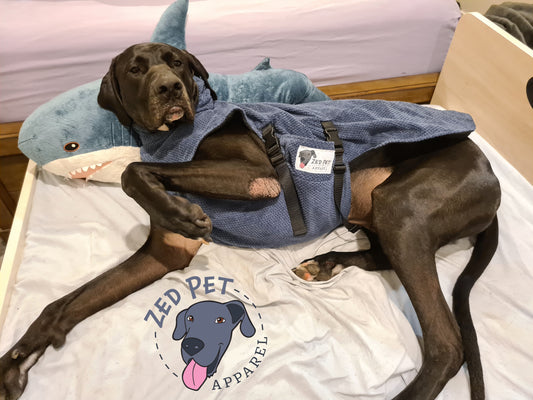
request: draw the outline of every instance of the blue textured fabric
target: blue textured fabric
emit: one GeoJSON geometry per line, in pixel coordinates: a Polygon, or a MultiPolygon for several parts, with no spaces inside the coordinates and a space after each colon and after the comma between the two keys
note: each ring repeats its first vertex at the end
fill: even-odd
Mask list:
{"type": "Polygon", "coordinates": [[[144,162],[186,162],[192,159],[201,140],[220,126],[232,115],[239,113],[247,125],[261,137],[262,128],[273,123],[296,187],[308,232],[303,236],[294,237],[283,194],[275,199],[251,201],[219,200],[184,194],[189,200],[200,205],[213,221],[212,239],[218,243],[243,247],[278,247],[310,240],[331,231],[342,223],[342,217],[347,217],[350,207],[350,181],[348,163],[368,151],[392,143],[417,142],[446,135],[465,135],[476,128],[469,115],[452,111],[442,111],[403,102],[352,100],[332,101],[295,105],[271,103],[237,104],[212,100],[202,81],[197,80],[201,94],[194,123],[179,125],[169,133],[149,133],[135,127],[142,143],[141,156],[144,162]],[[334,121],[344,145],[344,162],[347,168],[344,178],[344,187],[341,204],[342,216],[336,210],[333,190],[334,174],[312,174],[295,169],[298,148],[301,145],[316,149],[334,150],[334,144],[325,140],[320,121],[334,121]]]}

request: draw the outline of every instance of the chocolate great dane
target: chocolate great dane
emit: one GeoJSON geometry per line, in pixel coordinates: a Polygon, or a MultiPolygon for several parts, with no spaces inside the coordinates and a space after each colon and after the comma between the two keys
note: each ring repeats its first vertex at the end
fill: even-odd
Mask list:
{"type": "MultiPolygon", "coordinates": [[[[319,270],[320,279],[328,279],[335,265],[356,265],[369,270],[394,268],[415,308],[423,333],[424,360],[418,375],[396,398],[404,400],[434,399],[465,360],[469,367],[472,399],[484,399],[483,377],[476,336],[469,309],[469,294],[472,287],[489,263],[497,247],[498,231],[496,214],[500,201],[500,188],[487,159],[472,141],[462,137],[428,139],[418,142],[394,143],[369,150],[349,162],[349,213],[344,217],[346,223],[359,225],[368,233],[372,246],[370,251],[358,253],[328,253],[305,263],[319,270]],[[458,280],[453,291],[453,314],[449,309],[440,288],[436,269],[435,252],[440,246],[462,237],[475,237],[473,255],[458,280]]],[[[15,399],[21,395],[26,385],[28,372],[50,344],[57,349],[64,344],[68,332],[80,321],[164,276],[168,272],[186,268],[202,244],[216,239],[216,215],[207,215],[196,202],[186,199],[186,193],[224,205],[236,201],[257,204],[274,201],[286,193],[281,173],[271,161],[268,146],[239,113],[233,113],[223,124],[201,140],[190,160],[183,162],[147,162],[130,164],[122,176],[122,188],[150,214],[151,230],[145,244],[126,261],[46,307],[20,340],[0,360],[0,399],[15,399]]],[[[145,135],[163,140],[176,129],[188,129],[199,124],[201,87],[212,102],[215,97],[207,82],[208,73],[198,60],[188,52],[165,45],[152,43],[132,46],[116,57],[102,83],[99,100],[101,106],[114,112],[123,124],[135,127],[145,135]]]]}

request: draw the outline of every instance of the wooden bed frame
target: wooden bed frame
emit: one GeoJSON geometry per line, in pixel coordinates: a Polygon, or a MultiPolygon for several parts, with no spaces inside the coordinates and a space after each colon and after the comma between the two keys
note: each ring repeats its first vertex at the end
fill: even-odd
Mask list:
{"type": "MultiPolygon", "coordinates": [[[[533,184],[533,162],[531,158],[533,146],[533,107],[529,104],[526,94],[526,85],[533,74],[533,51],[478,13],[465,14],[459,23],[443,68],[430,103],[472,114],[477,124],[477,131],[526,178],[533,184]]],[[[22,257],[25,235],[38,169],[35,163],[30,161],[27,168],[4,259],[0,272],[0,328],[3,323],[7,310],[11,290],[22,257]]],[[[384,98],[370,87],[363,84],[353,84],[322,88],[326,93],[345,98],[359,97],[366,98],[384,98]]],[[[399,79],[394,85],[383,86],[381,90],[385,98],[397,100],[395,92],[416,92],[433,91],[431,84],[432,76],[420,79],[417,84],[404,86],[399,79]]]]}
{"type": "Polygon", "coordinates": [[[28,162],[27,158],[22,154],[18,148],[18,133],[22,122],[8,123],[0,124],[0,238],[7,242],[10,227],[12,222],[21,188],[25,170],[28,162]]]}
{"type": "MultiPolygon", "coordinates": [[[[351,98],[397,100],[418,103],[429,103],[438,78],[438,73],[419,75],[352,83],[319,87],[323,92],[333,99],[346,99],[351,98]]],[[[9,233],[23,181],[24,173],[28,160],[20,151],[17,145],[19,132],[22,122],[0,123],[0,233],[0,237],[7,242],[9,233]]]]}
{"type": "Polygon", "coordinates": [[[533,78],[533,50],[478,13],[465,14],[458,25],[447,56],[431,102],[445,108],[459,110],[471,114],[476,122],[478,132],[533,185],[533,92],[528,96],[526,92],[527,83],[533,78]]]}

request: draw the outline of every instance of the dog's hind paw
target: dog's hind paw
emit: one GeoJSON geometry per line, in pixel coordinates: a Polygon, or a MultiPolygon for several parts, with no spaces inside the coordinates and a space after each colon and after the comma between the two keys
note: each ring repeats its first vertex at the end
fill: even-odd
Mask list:
{"type": "Polygon", "coordinates": [[[308,281],[326,281],[339,274],[345,267],[356,266],[367,271],[372,271],[390,269],[389,263],[384,263],[378,264],[369,250],[365,250],[354,252],[337,252],[333,251],[328,253],[319,255],[304,261],[297,267],[292,270],[299,277],[308,281]]]}
{"type": "Polygon", "coordinates": [[[303,262],[297,267],[292,270],[297,276],[304,280],[309,281],[326,281],[330,279],[341,272],[345,267],[344,265],[329,261],[320,262],[316,259],[312,259],[303,262]]]}

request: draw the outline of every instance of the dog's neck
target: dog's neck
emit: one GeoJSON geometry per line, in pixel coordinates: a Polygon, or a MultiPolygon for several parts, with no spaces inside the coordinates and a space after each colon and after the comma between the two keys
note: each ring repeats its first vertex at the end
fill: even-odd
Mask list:
{"type": "Polygon", "coordinates": [[[202,79],[193,77],[198,87],[198,98],[195,117],[194,121],[177,121],[171,125],[169,131],[162,131],[152,132],[134,123],[131,128],[141,147],[141,156],[143,161],[156,162],[186,162],[191,160],[201,140],[224,123],[232,113],[240,108],[236,105],[223,101],[215,101],[211,95],[211,92],[202,79]]]}
{"type": "Polygon", "coordinates": [[[204,81],[200,78],[194,76],[194,80],[198,88],[198,101],[196,107],[196,114],[209,109],[213,109],[215,100],[213,98],[210,90],[206,86],[204,81]]]}

